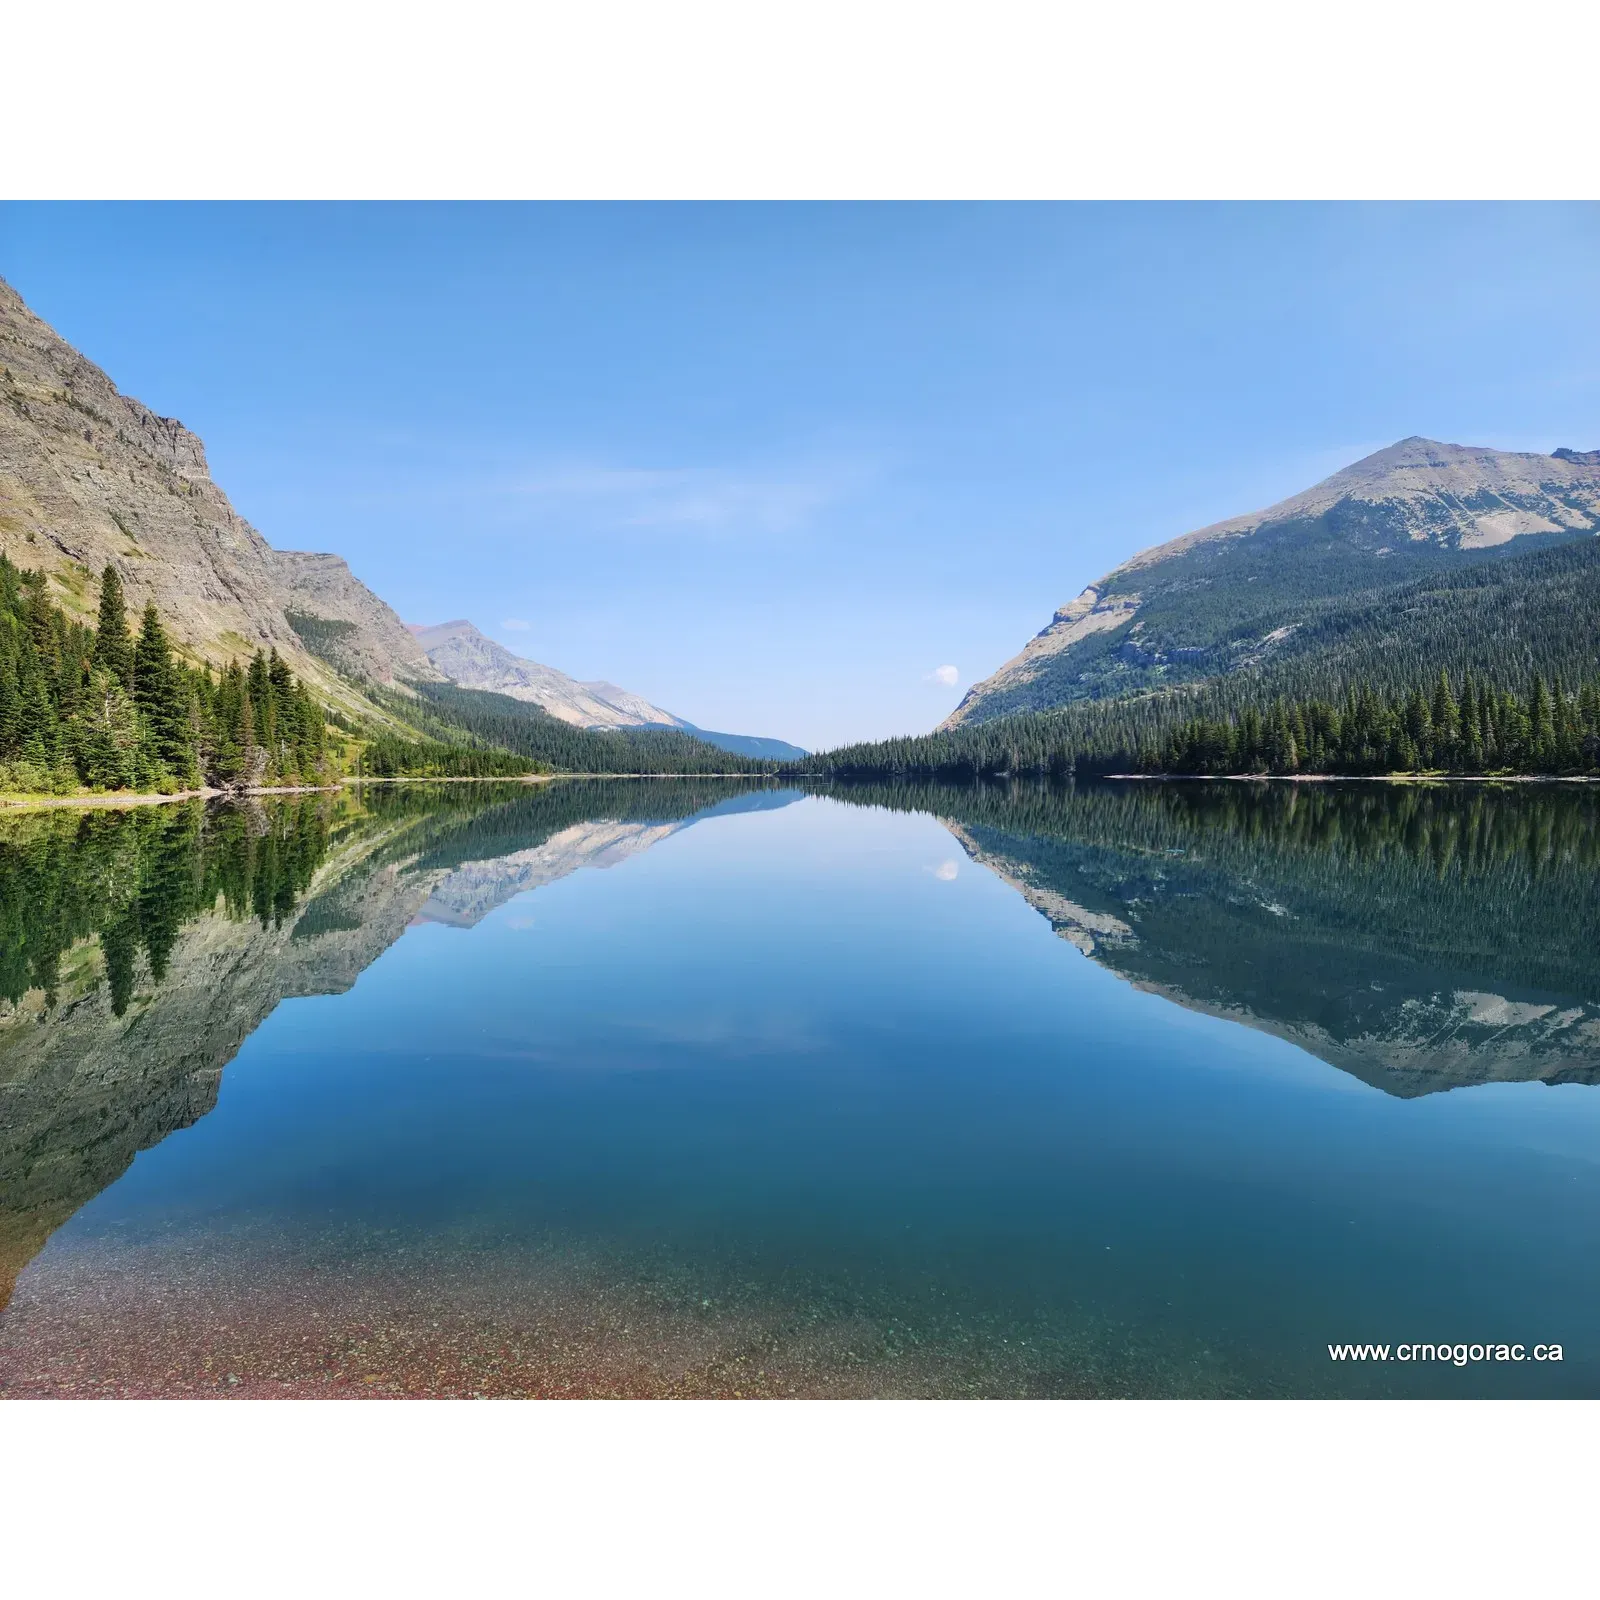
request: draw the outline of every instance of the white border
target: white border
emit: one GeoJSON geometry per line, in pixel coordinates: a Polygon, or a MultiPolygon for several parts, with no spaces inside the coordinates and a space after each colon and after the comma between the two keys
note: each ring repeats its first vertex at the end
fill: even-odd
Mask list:
{"type": "Polygon", "coordinates": [[[1229,0],[1111,4],[1031,0],[538,0],[538,4],[277,0],[272,6],[172,0],[155,9],[115,0],[9,7],[0,35],[6,152],[0,194],[14,198],[1012,198],[1590,198],[1598,191],[1592,65],[1600,55],[1600,8],[1559,0],[1527,0],[1512,11],[1477,0],[1229,0]]]}
{"type": "Polygon", "coordinates": [[[1441,1403],[658,1403],[197,1402],[181,1404],[18,1402],[0,1407],[0,1502],[7,1509],[7,1575],[17,1594],[305,1595],[680,1594],[707,1597],[1130,1595],[1554,1595],[1592,1586],[1584,1471],[1597,1412],[1591,1406],[1441,1403]]]}

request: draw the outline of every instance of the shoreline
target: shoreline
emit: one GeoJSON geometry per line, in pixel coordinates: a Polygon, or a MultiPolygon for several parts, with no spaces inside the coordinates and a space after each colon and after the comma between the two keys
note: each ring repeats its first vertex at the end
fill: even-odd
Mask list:
{"type": "Polygon", "coordinates": [[[333,784],[257,787],[242,789],[198,788],[168,794],[115,792],[85,795],[0,795],[0,813],[62,808],[107,809],[166,804],[191,800],[240,799],[299,794],[328,793],[370,785],[498,783],[536,785],[561,781],[629,780],[744,779],[773,779],[775,774],[755,773],[550,773],[507,776],[440,776],[350,777],[333,784]]]}
{"type": "Polygon", "coordinates": [[[1454,783],[1475,784],[1600,784],[1600,776],[1549,774],[1486,774],[1418,773],[1379,774],[1275,774],[1253,773],[1212,774],[1184,773],[1110,773],[1097,776],[1103,781],[1287,783],[1350,783],[1425,784],[1454,783]]]}

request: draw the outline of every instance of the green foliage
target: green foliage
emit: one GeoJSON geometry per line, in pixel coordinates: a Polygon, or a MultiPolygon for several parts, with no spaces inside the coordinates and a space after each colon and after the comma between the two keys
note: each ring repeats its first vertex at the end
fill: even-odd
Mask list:
{"type": "Polygon", "coordinates": [[[1471,774],[1600,774],[1600,678],[1574,689],[1536,674],[1524,692],[1468,674],[1458,682],[1439,670],[1428,679],[1382,690],[1367,680],[1336,687],[1329,695],[1271,696],[1261,680],[1226,680],[1201,689],[1090,703],[822,753],[796,766],[806,774],[856,779],[1113,773],[1370,775],[1425,771],[1471,774]]]}
{"type": "Polygon", "coordinates": [[[347,621],[320,617],[313,614],[291,610],[286,613],[286,619],[312,655],[346,676],[361,678],[367,674],[364,664],[352,648],[352,642],[360,630],[356,624],[347,621]]]}
{"type": "Polygon", "coordinates": [[[274,651],[258,652],[247,668],[234,664],[218,677],[177,660],[154,605],[145,607],[137,640],[129,637],[121,580],[109,565],[102,576],[98,626],[93,631],[73,621],[48,600],[43,573],[21,571],[0,555],[0,787],[31,793],[121,789],[172,792],[206,783],[221,786],[322,782],[330,775],[322,710],[274,651]]]}
{"type": "Polygon", "coordinates": [[[472,745],[453,744],[431,739],[409,740],[386,732],[370,736],[356,759],[354,776],[377,778],[414,777],[451,778],[513,777],[527,774],[536,769],[526,758],[501,749],[472,745]]]}
{"type": "Polygon", "coordinates": [[[1237,715],[1190,718],[1141,751],[1139,764],[1147,771],[1172,773],[1369,774],[1424,772],[1588,775],[1600,773],[1600,679],[1572,693],[1536,674],[1525,695],[1466,676],[1457,699],[1448,674],[1441,670],[1430,694],[1417,684],[1406,693],[1382,694],[1366,683],[1352,685],[1340,701],[1278,698],[1264,710],[1252,707],[1237,715]]]}

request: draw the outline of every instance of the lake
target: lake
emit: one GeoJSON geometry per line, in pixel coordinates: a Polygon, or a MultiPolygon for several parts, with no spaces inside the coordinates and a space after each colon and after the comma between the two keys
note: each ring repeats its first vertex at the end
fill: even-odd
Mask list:
{"type": "Polygon", "coordinates": [[[13,1396],[1600,1396],[1600,794],[1579,785],[1189,784],[845,788],[689,779],[391,787],[220,804],[0,816],[0,1393],[13,1396]],[[1330,1343],[1521,1344],[1525,1360],[1332,1360],[1330,1343]]]}

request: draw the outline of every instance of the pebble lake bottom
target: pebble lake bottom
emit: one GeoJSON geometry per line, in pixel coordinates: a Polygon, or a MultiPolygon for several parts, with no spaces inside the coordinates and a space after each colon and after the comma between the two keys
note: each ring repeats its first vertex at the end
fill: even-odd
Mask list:
{"type": "MultiPolygon", "coordinates": [[[[103,848],[160,882],[215,883],[127,957],[111,923],[65,943],[56,990],[13,993],[0,1044],[0,1209],[18,1275],[0,1320],[0,1393],[9,1396],[1051,1397],[1594,1396],[1600,1393],[1600,1015],[1592,796],[1384,792],[1212,799],[1176,786],[820,792],[662,783],[191,807],[191,824],[62,819],[62,883],[103,848]],[[1330,1343],[1559,1343],[1560,1362],[1332,1361],[1330,1343]]],[[[37,886],[43,834],[0,843],[0,877],[37,886]]]]}

